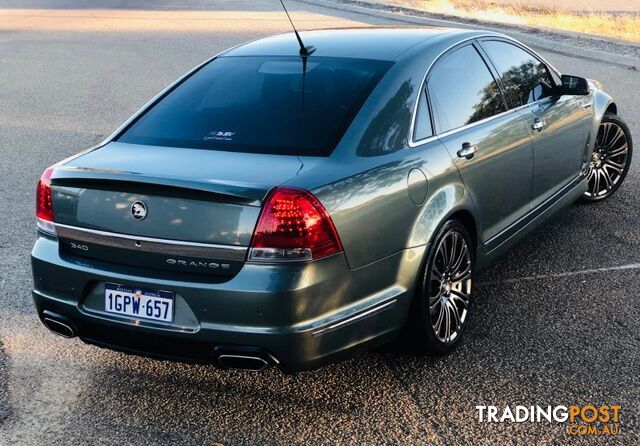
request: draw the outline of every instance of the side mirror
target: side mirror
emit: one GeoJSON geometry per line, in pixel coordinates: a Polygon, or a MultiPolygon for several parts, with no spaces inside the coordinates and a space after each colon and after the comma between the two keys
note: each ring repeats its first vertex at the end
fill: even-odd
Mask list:
{"type": "Polygon", "coordinates": [[[590,90],[588,83],[586,79],[581,77],[570,75],[562,75],[561,79],[562,85],[560,88],[560,95],[588,95],[590,90]]]}

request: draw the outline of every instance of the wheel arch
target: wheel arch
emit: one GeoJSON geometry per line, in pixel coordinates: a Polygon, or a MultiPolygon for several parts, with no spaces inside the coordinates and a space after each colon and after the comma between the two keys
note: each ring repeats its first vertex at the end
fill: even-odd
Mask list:
{"type": "MultiPolygon", "coordinates": [[[[413,336],[408,341],[414,343],[417,339],[420,343],[412,344],[432,354],[442,354],[450,351],[448,347],[453,347],[458,343],[452,344],[446,348],[432,342],[424,343],[425,335],[427,340],[432,341],[431,328],[429,320],[425,314],[424,298],[425,294],[426,280],[431,257],[438,248],[436,243],[438,234],[444,233],[448,222],[455,221],[457,225],[461,225],[468,231],[472,244],[477,245],[471,248],[471,258],[475,257],[473,250],[477,252],[478,225],[473,204],[463,184],[455,184],[445,187],[443,191],[461,193],[460,200],[453,206],[442,213],[440,218],[432,222],[432,230],[429,235],[428,244],[420,263],[419,273],[415,278],[416,284],[412,296],[411,305],[408,310],[409,335],[413,336]]],[[[462,334],[463,327],[457,334],[462,334]]]]}
{"type": "Polygon", "coordinates": [[[445,185],[430,195],[428,200],[424,204],[412,231],[408,246],[429,245],[441,226],[450,219],[456,219],[464,225],[471,237],[476,251],[480,245],[479,235],[480,231],[480,223],[474,203],[465,186],[460,182],[453,182],[445,185]]]}
{"type": "Polygon", "coordinates": [[[473,243],[473,248],[476,252],[478,245],[478,230],[477,226],[476,219],[470,210],[466,209],[459,209],[449,216],[446,220],[454,219],[460,222],[465,228],[468,231],[473,243]]]}
{"type": "MultiPolygon", "coordinates": [[[[601,128],[605,122],[609,126],[607,130],[602,132],[602,138],[601,145],[594,147],[594,157],[598,154],[597,163],[592,162],[588,171],[587,190],[580,200],[585,203],[592,203],[605,200],[615,193],[626,177],[632,162],[633,146],[632,133],[624,119],[612,111],[616,110],[614,102],[607,107],[607,110],[598,123],[601,128]],[[612,124],[616,130],[613,138],[609,138],[612,124]],[[606,169],[607,165],[616,166],[613,173],[606,169]],[[620,140],[619,133],[624,133],[624,140],[620,140]],[[612,146],[620,141],[620,145],[612,146]],[[599,178],[605,178],[604,182],[599,178]],[[592,177],[596,180],[591,181],[592,177]]],[[[598,129],[596,135],[601,136],[600,130],[598,129]]]]}
{"type": "Polygon", "coordinates": [[[606,113],[611,113],[618,114],[618,110],[617,105],[612,97],[608,94],[601,90],[594,90],[593,95],[593,121],[590,135],[591,135],[589,146],[589,154],[593,150],[598,129],[603,118],[606,113]]]}

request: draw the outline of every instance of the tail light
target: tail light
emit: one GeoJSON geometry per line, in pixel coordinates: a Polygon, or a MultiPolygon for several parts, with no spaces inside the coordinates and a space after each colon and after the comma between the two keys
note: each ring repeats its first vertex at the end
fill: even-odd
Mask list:
{"type": "Polygon", "coordinates": [[[37,185],[36,198],[36,219],[38,229],[48,234],[55,235],[55,231],[53,209],[52,202],[51,179],[53,172],[53,167],[48,167],[43,173],[37,185]]]}
{"type": "Polygon", "coordinates": [[[261,214],[252,240],[249,260],[270,262],[279,261],[299,261],[319,259],[342,251],[342,246],[332,221],[322,204],[308,191],[290,188],[275,188],[268,197],[261,214]]]}

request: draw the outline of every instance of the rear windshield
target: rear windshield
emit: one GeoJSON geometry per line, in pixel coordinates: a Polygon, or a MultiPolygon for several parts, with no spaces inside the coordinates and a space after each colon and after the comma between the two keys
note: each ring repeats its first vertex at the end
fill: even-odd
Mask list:
{"type": "Polygon", "coordinates": [[[318,156],[328,156],[332,151],[375,86],[389,68],[390,62],[356,59],[315,57],[307,57],[305,68],[301,57],[224,57],[214,60],[199,70],[167,95],[141,117],[120,136],[118,140],[127,143],[258,153],[318,156]]]}

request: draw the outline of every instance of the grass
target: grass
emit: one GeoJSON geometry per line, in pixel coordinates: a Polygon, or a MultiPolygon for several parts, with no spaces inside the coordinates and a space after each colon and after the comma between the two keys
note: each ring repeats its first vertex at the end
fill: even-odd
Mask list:
{"type": "Polygon", "coordinates": [[[508,1],[497,2],[486,0],[385,0],[386,3],[413,8],[433,13],[502,23],[576,32],[640,43],[640,12],[634,13],[615,13],[593,12],[575,13],[559,10],[552,7],[544,8],[529,6],[524,2],[510,5],[508,1]]]}

